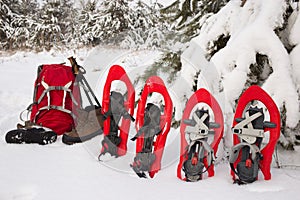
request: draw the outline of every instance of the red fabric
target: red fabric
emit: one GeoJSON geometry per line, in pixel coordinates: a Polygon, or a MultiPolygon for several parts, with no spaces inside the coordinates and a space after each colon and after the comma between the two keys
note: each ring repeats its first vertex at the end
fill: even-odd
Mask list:
{"type": "MultiPolygon", "coordinates": [[[[36,95],[34,101],[37,102],[45,89],[41,83],[43,81],[50,86],[64,86],[71,81],[73,82],[70,88],[78,104],[80,104],[80,94],[78,86],[74,86],[75,78],[71,67],[59,64],[53,64],[49,65],[43,65],[41,70],[35,82],[36,91],[36,95]]],[[[63,134],[68,131],[71,131],[74,125],[74,121],[72,116],[68,113],[53,109],[47,110],[42,110],[38,112],[40,108],[48,105],[48,98],[46,94],[39,104],[33,104],[31,113],[30,120],[40,125],[51,129],[59,135],[63,134]]],[[[63,106],[64,92],[63,90],[51,90],[50,93],[50,105],[57,106],[63,106]]],[[[71,98],[69,92],[67,92],[65,100],[65,109],[70,110],[76,110],[73,103],[71,98]]]]}

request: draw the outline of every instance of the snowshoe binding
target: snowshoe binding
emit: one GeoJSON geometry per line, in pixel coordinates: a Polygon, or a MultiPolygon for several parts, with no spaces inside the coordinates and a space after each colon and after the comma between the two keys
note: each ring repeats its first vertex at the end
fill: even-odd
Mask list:
{"type": "Polygon", "coordinates": [[[160,78],[156,76],[152,76],[147,80],[140,98],[138,105],[137,118],[136,122],[137,134],[130,140],[135,141],[136,139],[136,156],[134,160],[133,164],[130,165],[133,169],[136,174],[140,177],[147,178],[147,172],[152,179],[156,173],[160,170],[162,156],[167,135],[170,129],[171,120],[172,114],[172,103],[171,99],[163,82],[160,78]],[[163,95],[165,105],[163,115],[160,108],[156,105],[152,103],[146,103],[148,95],[153,92],[157,92],[163,95]]]}
{"type": "Polygon", "coordinates": [[[214,150],[210,146],[207,141],[209,133],[215,133],[209,129],[209,117],[208,110],[201,109],[197,109],[193,114],[192,119],[188,120],[184,120],[183,123],[187,124],[186,131],[186,135],[187,133],[189,139],[188,154],[188,158],[183,164],[183,170],[185,173],[186,180],[189,181],[194,182],[202,179],[202,175],[205,171],[204,170],[205,165],[204,164],[204,158],[208,159],[207,160],[207,169],[209,168],[215,159],[214,156],[214,150]]]}
{"type": "Polygon", "coordinates": [[[200,180],[204,177],[201,176],[207,171],[209,176],[214,176],[214,167],[213,162],[215,159],[215,155],[217,151],[219,142],[223,135],[223,117],[221,109],[218,103],[208,91],[204,89],[199,89],[192,95],[188,101],[185,109],[183,114],[182,121],[180,128],[181,136],[181,152],[180,161],[178,165],[177,172],[177,177],[182,180],[190,182],[195,182],[200,180]],[[191,119],[189,119],[191,112],[198,103],[205,103],[212,108],[216,122],[210,122],[210,118],[209,111],[205,109],[196,109],[192,114],[191,119]],[[210,145],[208,142],[208,138],[209,134],[214,134],[214,140],[210,145]]]}
{"type": "Polygon", "coordinates": [[[135,94],[134,88],[131,82],[124,69],[121,66],[115,65],[110,68],[110,69],[104,88],[102,107],[102,110],[104,117],[103,127],[104,137],[102,141],[102,147],[101,152],[98,158],[100,161],[103,154],[109,153],[111,156],[118,157],[126,154],[127,150],[127,146],[128,134],[130,126],[131,121],[136,121],[133,117],[134,108],[135,94]],[[127,96],[125,99],[124,95],[119,92],[111,91],[111,86],[112,82],[118,80],[124,82],[126,86],[127,90],[127,96]]]}
{"type": "Polygon", "coordinates": [[[269,180],[271,178],[270,167],[275,146],[279,138],[280,130],[280,115],[277,107],[269,95],[258,86],[251,86],[240,97],[234,118],[233,125],[233,139],[234,145],[232,148],[229,158],[230,165],[234,183],[243,184],[251,183],[257,180],[259,169],[261,170],[264,176],[265,180],[269,180]],[[257,106],[250,105],[248,104],[255,101],[259,101],[265,105],[270,114],[270,122],[264,121],[265,117],[263,110],[264,109],[257,106]],[[263,139],[266,131],[270,131],[270,138],[268,144],[264,147],[262,147],[263,139]],[[248,106],[248,110],[244,108],[248,106]]]}

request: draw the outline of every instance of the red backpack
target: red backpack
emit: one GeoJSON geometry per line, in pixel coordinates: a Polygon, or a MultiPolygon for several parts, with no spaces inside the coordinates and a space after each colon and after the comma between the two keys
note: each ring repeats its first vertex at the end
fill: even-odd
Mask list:
{"type": "Polygon", "coordinates": [[[33,101],[28,110],[31,110],[30,121],[35,124],[43,126],[51,129],[59,135],[72,130],[75,125],[74,119],[76,119],[76,111],[81,105],[81,101],[80,90],[74,74],[71,67],[60,64],[52,64],[48,65],[42,65],[38,67],[37,78],[35,82],[33,101]]]}

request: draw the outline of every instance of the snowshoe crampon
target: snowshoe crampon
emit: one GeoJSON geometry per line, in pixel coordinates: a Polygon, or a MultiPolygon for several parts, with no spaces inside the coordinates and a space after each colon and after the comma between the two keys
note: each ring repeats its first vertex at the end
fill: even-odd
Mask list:
{"type": "Polygon", "coordinates": [[[257,178],[259,169],[261,170],[265,180],[270,180],[271,178],[270,168],[272,160],[272,155],[280,135],[280,113],[275,103],[269,95],[262,89],[258,86],[251,86],[242,94],[238,102],[233,122],[233,145],[229,160],[231,168],[231,174],[235,183],[244,184],[254,182],[257,178]],[[249,105],[253,102],[258,102],[258,101],[262,103],[268,111],[270,116],[270,122],[264,121],[264,116],[263,109],[256,106],[249,105]],[[269,131],[269,142],[261,149],[264,136],[266,131],[269,131]]]}
{"type": "Polygon", "coordinates": [[[134,121],[133,115],[134,111],[135,93],[134,87],[131,82],[124,69],[121,66],[115,65],[110,68],[104,87],[103,91],[102,108],[102,112],[105,118],[103,125],[104,138],[102,142],[102,147],[101,152],[99,156],[99,160],[101,160],[101,156],[108,153],[116,157],[125,155],[127,151],[127,146],[128,134],[131,122],[134,121]],[[125,98],[121,92],[111,91],[111,86],[113,81],[120,81],[125,83],[127,90],[127,94],[125,98]],[[119,126],[120,122],[122,124],[119,126]]]}
{"type": "Polygon", "coordinates": [[[155,156],[156,155],[151,152],[147,153],[138,153],[134,160],[133,164],[130,165],[136,174],[141,178],[147,178],[147,174],[144,172],[149,172],[151,169],[151,167],[156,158],[155,156]]]}
{"type": "Polygon", "coordinates": [[[136,127],[137,133],[131,140],[136,141],[136,156],[132,165],[131,166],[136,173],[140,177],[146,177],[147,172],[151,178],[160,170],[161,166],[161,161],[168,132],[169,132],[171,124],[172,112],[173,106],[172,101],[162,79],[156,76],[152,76],[147,80],[140,98],[138,105],[136,120],[136,127]],[[159,107],[151,103],[147,103],[147,96],[152,93],[158,93],[162,95],[164,100],[164,110],[163,113],[159,107]]]}
{"type": "Polygon", "coordinates": [[[224,122],[223,117],[222,111],[218,103],[214,97],[205,89],[201,88],[194,93],[189,99],[187,103],[182,117],[182,121],[180,127],[181,140],[180,159],[177,169],[177,177],[182,180],[194,182],[202,179],[202,175],[206,170],[208,173],[209,178],[214,175],[214,167],[213,162],[221,139],[223,135],[224,122]],[[198,103],[204,103],[212,109],[214,116],[215,122],[210,122],[208,110],[201,109],[197,109],[192,113],[195,107],[198,103]],[[207,138],[209,133],[213,133],[214,135],[212,143],[208,145],[207,138]],[[189,141],[187,141],[187,136],[188,134],[189,141]]]}

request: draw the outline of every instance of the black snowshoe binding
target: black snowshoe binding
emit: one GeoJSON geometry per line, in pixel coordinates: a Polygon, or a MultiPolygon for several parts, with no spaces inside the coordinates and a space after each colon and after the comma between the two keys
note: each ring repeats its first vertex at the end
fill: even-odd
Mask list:
{"type": "Polygon", "coordinates": [[[33,127],[27,129],[23,128],[12,130],[7,133],[5,137],[6,142],[9,143],[13,143],[17,144],[28,143],[28,144],[32,143],[36,143],[42,145],[50,144],[51,143],[55,142],[57,138],[57,134],[49,129],[40,127],[33,127]]]}
{"type": "Polygon", "coordinates": [[[233,147],[229,158],[230,166],[233,172],[237,175],[238,179],[235,179],[234,183],[243,184],[251,183],[257,180],[258,173],[260,166],[260,162],[263,158],[260,150],[262,142],[264,135],[264,128],[267,127],[274,128],[276,125],[270,122],[264,122],[264,116],[262,108],[254,107],[250,107],[245,114],[245,118],[237,118],[234,120],[238,123],[233,127],[233,133],[238,135],[241,141],[241,142],[233,147]],[[238,158],[240,153],[240,159],[236,166],[234,164],[238,158]]]}
{"type": "Polygon", "coordinates": [[[101,153],[97,159],[101,160],[101,156],[107,153],[108,153],[112,156],[118,157],[118,152],[117,154],[118,146],[121,142],[121,138],[119,136],[119,126],[118,126],[122,117],[127,118],[125,119],[130,119],[134,122],[134,119],[127,111],[124,106],[124,97],[121,93],[113,91],[112,90],[110,97],[110,107],[108,112],[104,114],[104,118],[106,119],[110,118],[110,133],[103,138],[102,145],[103,149],[101,153]]]}
{"type": "Polygon", "coordinates": [[[214,133],[215,132],[209,129],[213,127],[218,127],[218,124],[214,123],[209,123],[209,117],[208,110],[201,109],[201,110],[197,109],[192,115],[192,119],[184,120],[183,123],[187,124],[185,132],[187,137],[187,141],[189,141],[188,150],[188,158],[183,164],[183,170],[185,174],[186,181],[193,182],[197,181],[202,179],[202,174],[206,172],[211,165],[215,159],[214,156],[214,152],[210,145],[209,145],[207,141],[209,133],[214,133]],[[205,158],[207,163],[207,168],[205,171],[205,158]]]}
{"type": "Polygon", "coordinates": [[[155,160],[156,159],[154,154],[153,153],[153,145],[155,136],[161,133],[160,123],[161,111],[159,107],[151,103],[148,103],[146,108],[145,109],[144,120],[144,124],[139,130],[137,133],[131,140],[134,141],[139,137],[143,137],[144,140],[143,145],[142,151],[138,153],[134,159],[134,161],[131,165],[134,171],[138,176],[142,178],[146,178],[147,177],[145,173],[150,171],[151,166],[155,160]]]}

